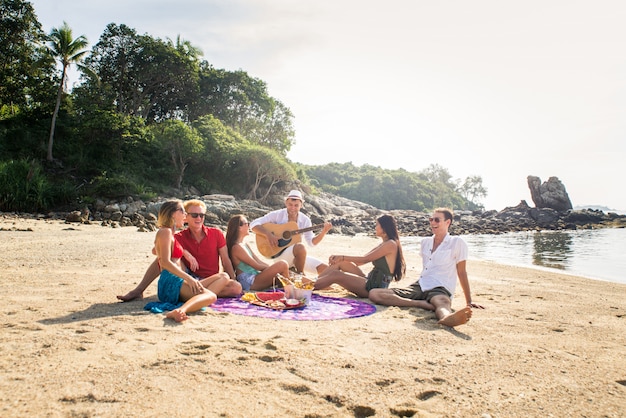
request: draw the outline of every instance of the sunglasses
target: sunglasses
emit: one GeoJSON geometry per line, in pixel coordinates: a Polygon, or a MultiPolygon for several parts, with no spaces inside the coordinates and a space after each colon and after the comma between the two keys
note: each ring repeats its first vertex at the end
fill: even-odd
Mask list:
{"type": "Polygon", "coordinates": [[[205,217],[205,213],[188,213],[188,215],[195,219],[196,218],[201,217],[199,218],[203,218],[205,217]]]}
{"type": "Polygon", "coordinates": [[[439,223],[445,220],[445,219],[440,218],[436,217],[430,217],[429,220],[431,222],[439,223]]]}
{"type": "Polygon", "coordinates": [[[240,225],[241,226],[245,226],[249,225],[249,222],[240,222],[239,226],[240,225]]]}

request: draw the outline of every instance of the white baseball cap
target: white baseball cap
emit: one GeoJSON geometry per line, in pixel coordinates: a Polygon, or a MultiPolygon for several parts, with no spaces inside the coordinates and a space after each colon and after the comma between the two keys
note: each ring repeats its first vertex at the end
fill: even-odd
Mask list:
{"type": "Polygon", "coordinates": [[[302,194],[299,190],[291,190],[285,200],[290,199],[297,199],[301,201],[301,202],[305,202],[304,201],[302,194]]]}

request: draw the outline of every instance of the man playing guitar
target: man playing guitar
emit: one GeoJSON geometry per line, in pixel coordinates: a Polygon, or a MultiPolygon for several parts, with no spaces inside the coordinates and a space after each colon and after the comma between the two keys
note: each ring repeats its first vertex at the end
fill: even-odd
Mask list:
{"type": "MultiPolygon", "coordinates": [[[[279,241],[280,237],[275,235],[270,229],[269,225],[263,226],[267,224],[281,225],[290,222],[295,222],[299,229],[310,229],[312,225],[311,219],[300,211],[304,202],[301,191],[296,190],[291,190],[285,200],[285,208],[273,211],[253,221],[250,225],[251,230],[258,235],[258,238],[263,237],[271,247],[277,249],[276,253],[271,257],[277,259],[282,259],[286,261],[300,273],[307,271],[318,274],[328,267],[325,263],[307,255],[307,247],[301,242],[297,242],[280,248],[279,241]]],[[[331,222],[325,222],[320,232],[316,236],[311,230],[305,231],[302,235],[307,245],[312,247],[320,243],[326,234],[332,227],[331,222]]]]}

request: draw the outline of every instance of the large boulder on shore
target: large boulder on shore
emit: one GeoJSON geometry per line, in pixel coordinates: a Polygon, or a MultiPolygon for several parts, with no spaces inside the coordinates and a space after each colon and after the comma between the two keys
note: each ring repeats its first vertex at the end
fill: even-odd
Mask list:
{"type": "Polygon", "coordinates": [[[540,177],[529,175],[527,179],[532,199],[536,207],[540,209],[547,208],[556,210],[558,212],[565,212],[573,208],[571,201],[563,184],[557,177],[550,177],[546,182],[542,183],[540,177]]]}

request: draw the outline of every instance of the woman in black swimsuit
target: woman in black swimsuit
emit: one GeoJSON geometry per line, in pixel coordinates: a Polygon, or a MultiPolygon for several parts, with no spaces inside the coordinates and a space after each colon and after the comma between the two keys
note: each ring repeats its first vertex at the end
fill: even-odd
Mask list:
{"type": "Polygon", "coordinates": [[[318,278],[315,284],[315,289],[318,290],[326,288],[333,284],[338,284],[359,297],[366,298],[372,288],[387,288],[392,280],[400,280],[404,274],[406,267],[395,219],[389,215],[383,215],[376,220],[376,236],[382,239],[382,243],[371,250],[363,256],[333,255],[329,258],[329,266],[318,278]],[[370,261],[374,267],[367,277],[360,267],[370,261]]]}

